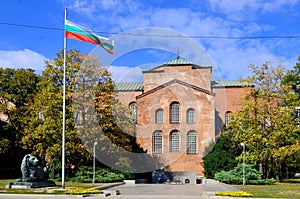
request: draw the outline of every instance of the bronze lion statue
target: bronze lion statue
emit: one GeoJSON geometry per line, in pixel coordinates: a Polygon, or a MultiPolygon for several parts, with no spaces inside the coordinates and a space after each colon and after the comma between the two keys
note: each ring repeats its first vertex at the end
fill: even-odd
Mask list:
{"type": "Polygon", "coordinates": [[[47,176],[47,167],[42,168],[38,168],[38,166],[40,162],[38,158],[37,157],[30,154],[28,154],[24,156],[24,157],[21,164],[21,169],[22,177],[20,180],[24,182],[29,181],[43,181],[47,176]]]}

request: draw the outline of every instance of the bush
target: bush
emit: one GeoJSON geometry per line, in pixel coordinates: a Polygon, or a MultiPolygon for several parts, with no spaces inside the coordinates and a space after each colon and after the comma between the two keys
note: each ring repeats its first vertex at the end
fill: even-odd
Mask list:
{"type": "MultiPolygon", "coordinates": [[[[243,165],[239,165],[232,170],[226,172],[224,171],[219,172],[215,174],[214,179],[215,179],[221,182],[229,184],[242,184],[243,182],[243,165]]],[[[277,181],[273,179],[269,179],[263,180],[261,179],[261,175],[254,167],[254,165],[250,165],[246,164],[245,167],[245,179],[247,184],[262,185],[271,184],[273,184],[277,181]]]]}
{"type": "Polygon", "coordinates": [[[224,196],[239,197],[253,197],[253,195],[249,193],[245,192],[216,192],[215,195],[220,196],[224,196]]]}
{"type": "Polygon", "coordinates": [[[271,185],[275,183],[276,181],[276,180],[272,178],[270,179],[265,179],[255,180],[251,180],[247,181],[247,184],[256,185],[271,185]]]}
{"type": "Polygon", "coordinates": [[[288,183],[300,183],[300,179],[287,179],[283,180],[283,182],[288,183]]]}
{"type": "MultiPolygon", "coordinates": [[[[115,182],[122,181],[126,179],[133,179],[134,177],[134,175],[129,173],[123,172],[116,170],[108,168],[96,168],[95,173],[95,182],[98,183],[102,183],[115,182]]],[[[81,167],[80,167],[75,176],[75,177],[70,179],[70,181],[74,181],[79,182],[88,183],[92,182],[93,176],[93,167],[83,166],[81,167]]]]}
{"type": "Polygon", "coordinates": [[[68,190],[64,193],[66,194],[73,195],[77,195],[92,194],[102,194],[103,192],[102,190],[98,190],[84,189],[75,189],[71,190],[68,190]]]}
{"type": "MultiPolygon", "coordinates": [[[[220,172],[215,174],[214,178],[219,181],[222,182],[230,184],[241,184],[243,181],[243,165],[238,165],[238,166],[234,168],[234,169],[227,172],[223,171],[220,172]]],[[[246,163],[245,168],[245,177],[246,181],[253,180],[257,180],[261,179],[261,174],[255,169],[253,165],[247,165],[246,163]]]]}

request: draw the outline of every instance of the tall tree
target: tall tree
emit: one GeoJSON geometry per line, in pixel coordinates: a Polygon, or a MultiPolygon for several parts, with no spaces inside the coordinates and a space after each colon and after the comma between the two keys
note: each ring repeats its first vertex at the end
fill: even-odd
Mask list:
{"type": "MultiPolygon", "coordinates": [[[[132,145],[127,134],[121,134],[121,130],[113,120],[113,109],[115,103],[119,104],[114,97],[114,87],[111,75],[107,68],[98,62],[99,58],[89,54],[81,55],[78,51],[71,50],[67,53],[66,102],[66,169],[76,168],[83,164],[87,164],[91,159],[91,153],[95,143],[103,139],[103,135],[119,146],[130,148],[132,145]],[[100,131],[105,133],[101,135],[100,131]]],[[[63,53],[61,52],[52,60],[46,62],[46,68],[43,72],[43,76],[41,81],[38,85],[39,90],[35,97],[35,103],[30,108],[31,115],[27,119],[27,126],[22,142],[24,148],[30,150],[40,156],[44,156],[52,162],[51,169],[57,174],[61,171],[62,139],[62,99],[63,77],[63,53]]],[[[110,150],[99,144],[97,149],[108,153],[110,150]]],[[[128,110],[120,105],[117,109],[118,112],[128,110]]]]}
{"type": "MultiPolygon", "coordinates": [[[[30,106],[30,115],[27,119],[27,127],[22,138],[22,145],[24,149],[30,150],[35,154],[39,156],[45,156],[46,160],[51,160],[51,168],[57,175],[61,170],[62,140],[62,122],[63,72],[63,51],[60,51],[54,59],[46,62],[46,68],[43,72],[42,79],[38,85],[38,91],[35,97],[35,103],[30,106]]],[[[86,58],[86,55],[80,55],[77,51],[71,50],[67,53],[66,80],[66,144],[66,169],[75,168],[90,159],[90,155],[78,136],[76,131],[74,128],[74,121],[72,105],[72,89],[75,83],[74,80],[77,72],[86,58]]]]}
{"type": "Polygon", "coordinates": [[[15,69],[5,68],[7,69],[0,68],[0,112],[7,117],[7,123],[3,125],[3,129],[9,129],[11,136],[7,141],[5,145],[1,146],[2,150],[0,151],[6,151],[5,148],[8,147],[18,146],[24,131],[25,123],[24,119],[28,113],[28,106],[34,102],[34,96],[37,90],[37,85],[41,78],[35,74],[33,70],[29,69],[15,69]]]}
{"type": "Polygon", "coordinates": [[[300,149],[299,141],[300,135],[297,129],[296,121],[293,115],[296,107],[287,102],[293,102],[297,101],[297,95],[291,90],[291,86],[281,84],[285,74],[285,68],[282,66],[273,67],[268,63],[264,63],[261,67],[254,65],[249,66],[252,75],[245,80],[251,85],[254,85],[251,90],[242,103],[242,109],[230,123],[228,130],[232,135],[234,140],[245,143],[247,151],[246,154],[246,158],[247,162],[256,164],[264,174],[265,177],[275,176],[278,181],[282,176],[281,171],[286,162],[286,158],[292,156],[300,149]]]}
{"type": "Polygon", "coordinates": [[[300,55],[298,58],[298,62],[297,62],[292,70],[288,71],[288,72],[284,78],[283,77],[282,83],[286,85],[291,85],[293,90],[293,91],[297,93],[300,100],[300,55]]]}
{"type": "MultiPolygon", "coordinates": [[[[93,66],[87,62],[83,64],[76,76],[76,84],[73,99],[73,107],[76,107],[76,126],[79,131],[79,134],[85,144],[91,152],[95,142],[98,143],[96,147],[97,151],[97,157],[101,158],[102,162],[112,167],[122,169],[129,166],[133,161],[124,154],[127,152],[142,152],[142,149],[136,144],[134,134],[134,128],[135,124],[133,119],[129,113],[129,108],[124,106],[117,100],[114,92],[115,86],[112,79],[111,74],[104,66],[93,66]]],[[[94,60],[91,56],[88,60],[94,60]]]]}
{"type": "MultiPolygon", "coordinates": [[[[233,170],[235,166],[236,168],[238,161],[237,163],[236,157],[240,155],[242,151],[241,146],[240,148],[240,143],[231,139],[231,137],[230,133],[226,132],[225,132],[221,134],[221,135],[216,142],[217,143],[213,143],[212,142],[213,148],[203,159],[203,163],[204,171],[205,176],[209,178],[213,178],[217,172],[233,170]]],[[[208,148],[209,150],[212,146],[209,146],[208,148]]]]}

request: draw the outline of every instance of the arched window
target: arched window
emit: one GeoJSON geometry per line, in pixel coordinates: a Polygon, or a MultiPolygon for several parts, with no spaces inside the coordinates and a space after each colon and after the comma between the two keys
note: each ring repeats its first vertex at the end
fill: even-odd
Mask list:
{"type": "Polygon", "coordinates": [[[162,154],[162,132],[160,131],[155,131],[153,134],[153,154],[162,154]]]}
{"type": "Polygon", "coordinates": [[[215,122],[216,130],[217,132],[216,133],[219,131],[221,131],[224,126],[223,123],[222,119],[219,114],[219,112],[215,111],[215,122]]]}
{"type": "Polygon", "coordinates": [[[188,124],[192,124],[195,123],[195,110],[193,108],[189,108],[187,111],[187,122],[188,124]]]}
{"type": "Polygon", "coordinates": [[[170,105],[170,123],[179,123],[179,103],[177,102],[172,102],[170,105]]]}
{"type": "Polygon", "coordinates": [[[158,124],[163,124],[164,122],[164,114],[163,109],[157,109],[155,113],[155,123],[158,124]]]}
{"type": "Polygon", "coordinates": [[[197,152],[197,135],[195,131],[193,129],[191,132],[190,130],[187,134],[187,154],[196,154],[197,152]]]}
{"type": "Polygon", "coordinates": [[[180,152],[180,136],[179,131],[175,130],[171,132],[170,135],[170,152],[180,152]]]}
{"type": "Polygon", "coordinates": [[[137,116],[137,106],[136,102],[131,102],[129,105],[129,106],[131,113],[132,117],[136,122],[137,116]]]}
{"type": "Polygon", "coordinates": [[[232,118],[232,112],[228,111],[225,113],[225,126],[228,126],[230,121],[232,118]]]}

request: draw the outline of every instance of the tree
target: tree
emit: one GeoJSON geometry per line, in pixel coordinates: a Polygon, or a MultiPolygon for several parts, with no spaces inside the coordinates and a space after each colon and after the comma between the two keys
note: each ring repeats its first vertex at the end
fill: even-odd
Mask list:
{"type": "MultiPolygon", "coordinates": [[[[46,68],[43,72],[42,80],[38,83],[38,91],[35,97],[35,103],[29,107],[30,114],[27,118],[27,127],[22,138],[22,145],[24,149],[32,151],[32,153],[40,157],[45,156],[46,160],[51,160],[52,177],[54,177],[54,173],[58,174],[61,170],[62,140],[62,117],[63,67],[63,51],[60,51],[54,59],[46,62],[46,68]]],[[[65,144],[66,156],[66,169],[69,170],[73,168],[76,168],[85,162],[91,159],[91,156],[86,149],[85,145],[81,141],[74,127],[74,121],[72,105],[72,89],[75,83],[74,81],[77,70],[78,71],[87,55],[80,55],[77,51],[71,50],[67,53],[66,80],[66,140],[65,144]]]]}
{"type": "Polygon", "coordinates": [[[289,71],[288,72],[283,79],[282,82],[285,85],[291,85],[294,92],[298,94],[299,100],[300,98],[300,55],[298,58],[298,63],[296,63],[293,69],[289,71]]]}
{"type": "Polygon", "coordinates": [[[16,169],[12,172],[17,176],[9,176],[4,173],[0,176],[17,177],[19,166],[16,162],[20,162],[22,157],[25,152],[20,148],[20,142],[26,127],[26,123],[24,119],[28,113],[28,106],[34,102],[34,96],[37,90],[37,85],[40,80],[40,77],[34,73],[34,71],[30,69],[22,69],[0,68],[0,113],[1,117],[4,121],[0,121],[0,148],[1,168],[7,168],[16,169]]]}
{"type": "MultiPolygon", "coordinates": [[[[81,138],[91,152],[95,142],[98,143],[96,147],[97,151],[96,155],[101,159],[103,163],[116,169],[122,169],[129,168],[129,166],[133,161],[123,152],[144,152],[136,143],[134,135],[134,129],[135,123],[129,111],[129,108],[121,104],[117,99],[114,92],[115,88],[110,72],[104,67],[98,66],[94,67],[86,61],[77,73],[76,80],[75,93],[73,97],[73,107],[76,107],[76,122],[76,126],[79,132],[81,138]]],[[[90,58],[87,60],[91,60],[94,58],[90,58]]]]}
{"type": "Polygon", "coordinates": [[[298,98],[296,94],[291,90],[291,86],[281,84],[285,74],[285,68],[282,66],[272,67],[269,63],[265,63],[260,67],[251,64],[249,67],[253,75],[244,80],[250,85],[254,85],[246,97],[242,102],[242,109],[230,123],[227,131],[232,134],[232,138],[236,141],[245,143],[247,148],[246,157],[247,162],[255,164],[259,168],[266,178],[275,176],[277,181],[283,177],[282,172],[284,165],[288,167],[290,165],[285,165],[287,157],[291,157],[300,149],[299,141],[300,135],[297,129],[296,121],[293,115],[295,108],[291,102],[296,102],[298,98]]]}
{"type": "Polygon", "coordinates": [[[209,178],[213,178],[216,173],[222,171],[228,171],[232,169],[236,166],[238,162],[237,163],[236,157],[240,155],[242,151],[241,150],[240,143],[232,140],[230,138],[230,134],[224,132],[221,135],[218,139],[216,143],[212,143],[215,144],[213,148],[203,159],[204,172],[205,176],[209,178]]]}
{"type": "Polygon", "coordinates": [[[12,69],[8,68],[6,69],[0,68],[0,74],[1,72],[0,81],[1,85],[0,92],[1,99],[0,100],[0,109],[1,113],[7,116],[8,123],[3,127],[11,130],[14,138],[10,142],[14,145],[19,146],[19,142],[22,136],[24,128],[24,122],[23,118],[27,114],[28,106],[33,103],[34,97],[37,90],[37,85],[40,79],[40,77],[35,74],[33,70],[29,69],[12,69]]]}
{"type": "MultiPolygon", "coordinates": [[[[81,55],[78,51],[71,50],[67,53],[66,102],[66,167],[67,171],[76,169],[82,165],[89,165],[91,162],[91,154],[95,142],[100,142],[101,139],[108,138],[116,145],[130,150],[134,145],[130,140],[131,137],[127,134],[122,134],[122,130],[118,126],[115,121],[113,109],[119,106],[116,111],[120,112],[123,111],[125,115],[128,109],[122,106],[115,98],[113,93],[114,89],[114,85],[110,73],[107,68],[100,63],[98,57],[88,54],[81,55]]],[[[27,127],[22,139],[23,149],[31,150],[33,154],[40,156],[45,156],[46,160],[51,160],[52,178],[61,171],[62,139],[62,98],[63,76],[63,53],[61,52],[52,60],[46,62],[46,68],[43,72],[42,79],[38,85],[38,91],[35,97],[35,103],[30,106],[30,115],[27,119],[27,127]]],[[[111,149],[99,144],[96,149],[109,153],[111,149]]]]}

